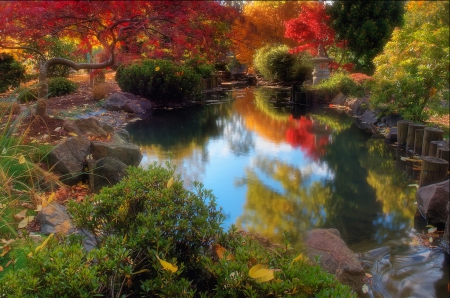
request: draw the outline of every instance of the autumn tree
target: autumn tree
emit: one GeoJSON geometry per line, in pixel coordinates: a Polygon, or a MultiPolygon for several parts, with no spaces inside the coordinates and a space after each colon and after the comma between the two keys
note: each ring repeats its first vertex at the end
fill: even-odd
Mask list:
{"type": "Polygon", "coordinates": [[[291,40],[284,37],[284,30],[285,32],[284,22],[297,16],[303,4],[298,1],[249,1],[244,4],[241,15],[242,16],[234,21],[232,32],[233,50],[238,61],[249,66],[253,65],[253,58],[256,50],[266,45],[275,44],[285,44],[292,47],[295,43],[291,40]]]}
{"type": "Polygon", "coordinates": [[[131,3],[124,1],[108,1],[96,2],[74,1],[20,2],[1,2],[0,8],[5,17],[0,26],[0,48],[30,51],[41,58],[39,80],[41,85],[36,114],[46,115],[46,103],[43,99],[48,92],[46,81],[49,68],[55,65],[64,65],[76,70],[85,69],[102,69],[113,65],[116,59],[117,51],[123,46],[138,42],[143,52],[149,57],[170,57],[176,59],[186,55],[201,55],[211,58],[219,56],[227,48],[226,31],[234,15],[234,9],[225,7],[216,2],[158,1],[140,1],[131,3]],[[78,50],[87,53],[96,45],[103,49],[103,60],[97,63],[81,63],[60,57],[47,58],[45,49],[50,39],[46,37],[61,38],[69,38],[77,41],[78,50]]]}
{"type": "Polygon", "coordinates": [[[330,17],[326,12],[324,5],[318,2],[308,2],[303,5],[299,14],[297,14],[297,18],[285,22],[285,37],[294,40],[297,46],[292,49],[291,52],[296,53],[307,51],[313,56],[317,56],[319,44],[324,47],[325,52],[332,46],[343,46],[344,42],[336,42],[334,30],[330,26],[330,17]]]}
{"type": "Polygon", "coordinates": [[[336,39],[346,41],[347,48],[343,58],[354,64],[356,69],[369,73],[373,73],[374,67],[372,62],[373,58],[383,50],[383,46],[387,43],[395,27],[401,24],[404,11],[404,2],[400,1],[375,1],[353,0],[336,0],[330,5],[326,6],[327,13],[330,17],[330,26],[336,31],[336,39]]]}
{"type": "Polygon", "coordinates": [[[450,52],[449,41],[449,2],[437,2],[419,1],[417,2],[410,2],[406,5],[405,22],[404,27],[395,29],[390,40],[386,45],[382,53],[373,60],[376,67],[374,78],[374,85],[372,89],[371,103],[376,107],[383,109],[387,113],[401,113],[403,117],[415,120],[425,120],[431,115],[448,113],[449,97],[449,71],[450,67],[449,56],[450,52]]]}

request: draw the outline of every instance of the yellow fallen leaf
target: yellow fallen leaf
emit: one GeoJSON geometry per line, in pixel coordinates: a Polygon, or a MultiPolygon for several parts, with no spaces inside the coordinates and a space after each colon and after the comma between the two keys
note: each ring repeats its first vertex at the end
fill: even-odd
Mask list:
{"type": "Polygon", "coordinates": [[[15,219],[20,221],[24,219],[26,216],[26,214],[27,210],[25,209],[20,212],[14,215],[14,217],[15,219]]]}
{"type": "Polygon", "coordinates": [[[155,69],[155,71],[159,71],[160,69],[160,67],[158,65],[155,69]]]}
{"type": "Polygon", "coordinates": [[[172,176],[167,183],[167,188],[171,188],[173,184],[174,180],[174,179],[172,176]]]}
{"type": "Polygon", "coordinates": [[[172,272],[173,273],[177,272],[178,271],[178,267],[177,266],[170,263],[166,261],[161,259],[156,255],[156,259],[157,258],[164,269],[172,272]]]}
{"type": "Polygon", "coordinates": [[[0,202],[0,209],[2,209],[6,207],[6,204],[1,204],[0,202]]]}
{"type": "Polygon", "coordinates": [[[9,244],[14,242],[16,240],[14,239],[5,240],[7,239],[1,239],[0,241],[5,245],[9,245],[9,244]]]}
{"type": "Polygon", "coordinates": [[[36,247],[35,252],[36,253],[40,250],[41,250],[45,247],[48,242],[54,235],[54,233],[51,233],[43,242],[40,246],[36,247]]]}
{"type": "Polygon", "coordinates": [[[233,254],[229,253],[227,249],[226,249],[220,245],[219,244],[215,244],[214,247],[214,249],[219,259],[223,259],[225,257],[225,253],[226,255],[227,253],[226,260],[235,260],[235,258],[233,254]]]}
{"type": "Polygon", "coordinates": [[[54,192],[52,192],[49,196],[49,198],[47,200],[47,205],[51,203],[55,198],[56,197],[56,193],[54,192]]]}
{"type": "Polygon", "coordinates": [[[2,254],[1,252],[0,257],[2,257],[6,255],[11,249],[10,246],[4,246],[3,249],[2,254]]]}
{"type": "Polygon", "coordinates": [[[25,228],[28,224],[29,223],[34,219],[34,216],[29,216],[25,217],[18,225],[19,230],[20,229],[25,228]]]}
{"type": "Polygon", "coordinates": [[[365,276],[369,278],[372,278],[372,274],[368,273],[365,273],[365,276]]]}
{"type": "Polygon", "coordinates": [[[71,132],[67,133],[71,136],[75,137],[78,136],[77,134],[73,132],[71,132]]]}
{"type": "Polygon", "coordinates": [[[2,272],[4,270],[2,266],[0,266],[0,272],[2,272]]]}
{"type": "Polygon", "coordinates": [[[19,164],[24,164],[26,161],[25,157],[21,154],[20,156],[19,154],[18,160],[19,164]]]}
{"type": "Polygon", "coordinates": [[[303,254],[298,255],[295,259],[293,259],[292,263],[297,262],[295,261],[300,261],[304,260],[304,258],[303,254]]]}
{"type": "Polygon", "coordinates": [[[257,282],[265,282],[274,279],[274,275],[273,274],[274,270],[270,269],[266,269],[266,267],[265,266],[261,264],[258,264],[254,266],[249,270],[249,276],[252,278],[256,279],[257,282]]]}

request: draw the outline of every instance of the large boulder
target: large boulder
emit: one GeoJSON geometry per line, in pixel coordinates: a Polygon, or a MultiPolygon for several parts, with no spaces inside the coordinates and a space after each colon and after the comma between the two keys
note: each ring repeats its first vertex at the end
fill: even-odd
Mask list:
{"type": "Polygon", "coordinates": [[[335,275],[340,282],[349,286],[356,292],[361,294],[364,281],[365,272],[356,255],[350,250],[342,239],[341,239],[339,231],[335,229],[314,229],[304,234],[304,242],[306,254],[310,260],[314,260],[316,256],[320,256],[319,265],[328,272],[335,275]]]}
{"type": "Polygon", "coordinates": [[[120,93],[115,93],[105,99],[103,106],[106,110],[111,111],[118,111],[122,110],[124,106],[131,100],[124,95],[120,93]]]}
{"type": "Polygon", "coordinates": [[[114,93],[105,100],[103,106],[106,110],[113,111],[124,111],[130,113],[139,114],[143,114],[152,109],[152,103],[145,99],[141,98],[129,93],[114,93]]]}
{"type": "Polygon", "coordinates": [[[119,160],[128,166],[138,166],[142,158],[142,154],[139,147],[133,144],[129,143],[108,142],[92,141],[91,144],[91,152],[94,160],[99,160],[106,157],[113,157],[119,160]]]}
{"type": "Polygon", "coordinates": [[[447,207],[449,200],[449,189],[450,179],[442,182],[421,187],[417,190],[416,194],[416,198],[418,205],[419,210],[425,218],[429,224],[445,223],[448,219],[448,212],[447,207]]]}
{"type": "Polygon", "coordinates": [[[84,136],[79,136],[75,137],[70,137],[65,139],[50,152],[48,156],[48,162],[53,172],[60,175],[60,180],[66,184],[70,185],[74,185],[81,181],[86,158],[90,150],[90,142],[88,138],[84,136]]]}
{"type": "Polygon", "coordinates": [[[106,157],[97,161],[93,171],[94,177],[94,187],[93,192],[98,193],[101,188],[111,186],[116,184],[121,181],[123,177],[125,177],[127,173],[126,170],[128,166],[116,158],[110,157],[106,157]]]}
{"type": "Polygon", "coordinates": [[[108,132],[103,129],[103,125],[97,119],[93,118],[85,118],[87,119],[66,120],[63,125],[63,127],[66,131],[74,133],[78,135],[87,135],[99,137],[107,137],[108,132]]]}
{"type": "Polygon", "coordinates": [[[52,202],[47,206],[42,209],[36,217],[36,221],[40,224],[42,234],[48,235],[52,233],[58,233],[66,235],[75,232],[75,227],[72,222],[65,206],[52,202]]]}

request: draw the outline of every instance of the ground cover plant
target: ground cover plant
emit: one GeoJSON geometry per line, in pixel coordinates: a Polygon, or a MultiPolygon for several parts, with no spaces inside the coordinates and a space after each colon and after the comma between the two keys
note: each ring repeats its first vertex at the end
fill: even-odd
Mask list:
{"type": "Polygon", "coordinates": [[[250,236],[238,232],[233,228],[226,232],[220,226],[224,216],[216,204],[213,194],[198,184],[192,190],[186,190],[171,164],[164,166],[153,164],[148,169],[129,168],[127,177],[115,186],[103,189],[100,194],[94,196],[80,204],[71,203],[69,209],[77,225],[90,233],[96,245],[89,253],[84,250],[79,236],[64,238],[51,235],[38,247],[31,245],[26,268],[9,271],[0,281],[0,294],[8,296],[15,295],[26,297],[34,295],[39,297],[59,295],[86,297],[101,295],[108,297],[137,296],[180,297],[274,297],[286,296],[307,297],[352,297],[353,295],[347,286],[340,285],[333,276],[324,272],[317,266],[310,265],[309,261],[300,254],[291,250],[287,246],[275,246],[269,249],[250,236]]]}

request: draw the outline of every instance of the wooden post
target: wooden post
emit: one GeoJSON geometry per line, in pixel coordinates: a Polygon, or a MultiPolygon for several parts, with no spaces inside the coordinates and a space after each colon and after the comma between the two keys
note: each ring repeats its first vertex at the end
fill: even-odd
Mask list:
{"type": "Polygon", "coordinates": [[[428,157],[429,156],[434,156],[439,157],[437,154],[437,152],[438,148],[443,147],[448,147],[449,145],[447,142],[443,141],[431,141],[429,147],[428,157]]]}
{"type": "Polygon", "coordinates": [[[412,121],[406,120],[401,120],[397,122],[397,140],[398,146],[405,146],[406,144],[407,135],[408,131],[409,124],[413,123],[412,121]]]}
{"type": "Polygon", "coordinates": [[[422,160],[422,165],[420,177],[419,187],[421,187],[432,184],[438,183],[444,181],[447,175],[448,167],[449,163],[445,160],[436,157],[426,156],[422,160]]]}
{"type": "MultiPolygon", "coordinates": [[[[416,129],[424,129],[425,127],[425,125],[414,123],[410,123],[408,127],[408,131],[406,141],[406,149],[412,148],[412,150],[414,146],[415,132],[416,129]]],[[[422,147],[423,149],[423,146],[422,147]]]]}
{"type": "Polygon", "coordinates": [[[443,140],[443,136],[444,132],[443,130],[437,128],[427,127],[424,132],[422,148],[422,155],[426,156],[429,152],[430,141],[436,141],[443,140]]]}
{"type": "Polygon", "coordinates": [[[415,132],[414,148],[414,152],[415,154],[420,155],[422,152],[422,145],[423,141],[424,129],[416,129],[415,132]]]}
{"type": "Polygon", "coordinates": [[[437,150],[437,152],[436,157],[446,160],[448,162],[450,162],[449,158],[450,150],[448,146],[446,147],[439,147],[437,150]]]}

